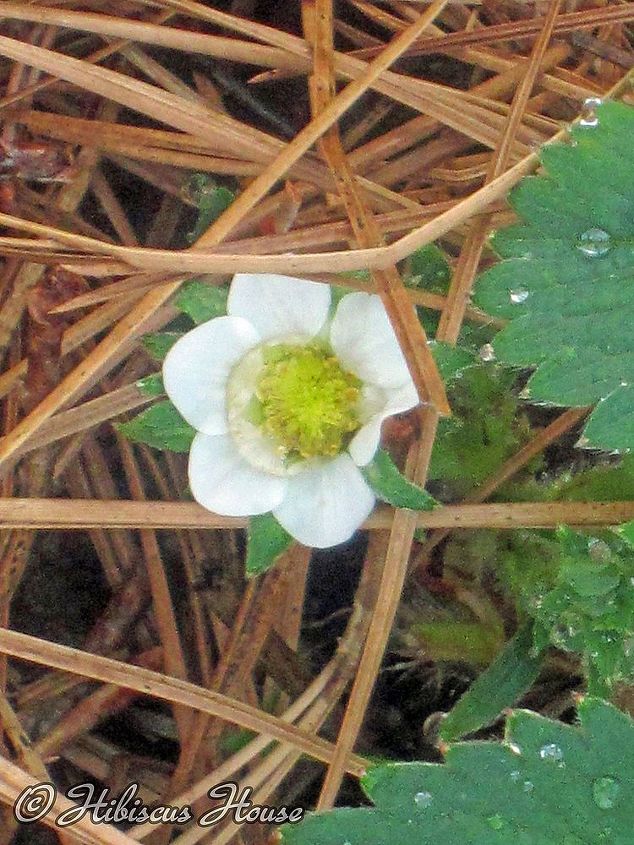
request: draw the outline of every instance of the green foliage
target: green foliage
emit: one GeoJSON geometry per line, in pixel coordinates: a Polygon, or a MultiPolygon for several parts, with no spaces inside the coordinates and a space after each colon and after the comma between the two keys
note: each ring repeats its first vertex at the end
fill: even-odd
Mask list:
{"type": "Polygon", "coordinates": [[[476,680],[449,713],[442,724],[440,735],[442,740],[451,741],[474,731],[490,723],[506,708],[512,705],[535,681],[542,665],[542,655],[533,651],[533,623],[528,621],[498,655],[494,661],[476,680]]]}
{"type": "Polygon", "coordinates": [[[175,299],[174,304],[180,311],[188,315],[196,324],[200,324],[219,316],[226,314],[228,291],[228,287],[215,285],[200,279],[192,279],[182,287],[175,299]]]}
{"type": "Polygon", "coordinates": [[[366,466],[362,468],[363,475],[377,497],[382,500],[396,507],[417,510],[431,510],[439,503],[425,490],[411,482],[402,475],[386,451],[379,449],[371,462],[366,466]]]}
{"type": "Polygon", "coordinates": [[[464,370],[476,364],[476,360],[470,351],[458,346],[454,346],[444,343],[430,340],[429,344],[436,364],[445,383],[449,383],[460,377],[464,370]]]}
{"type": "Polygon", "coordinates": [[[610,532],[594,538],[562,527],[555,533],[543,538],[550,547],[545,558],[550,564],[541,568],[541,578],[525,571],[529,567],[534,569],[533,558],[525,556],[520,546],[500,556],[498,572],[500,578],[513,586],[517,598],[524,612],[535,621],[534,648],[538,653],[550,645],[581,655],[588,678],[588,688],[591,693],[606,695],[616,681],[631,677],[634,673],[634,654],[632,647],[634,632],[634,592],[631,587],[634,574],[634,549],[627,541],[610,532]]]}
{"type": "MultiPolygon", "coordinates": [[[[523,662],[527,671],[531,661],[551,645],[579,655],[592,694],[608,695],[616,681],[634,677],[634,593],[631,580],[634,576],[634,552],[625,533],[620,537],[609,530],[594,536],[563,529],[556,531],[464,531],[455,533],[445,547],[443,560],[447,572],[460,572],[464,587],[473,593],[478,584],[490,584],[493,577],[497,582],[497,591],[511,601],[520,617],[528,622],[534,622],[532,640],[529,647],[516,653],[517,670],[521,675],[523,662]]],[[[507,700],[494,704],[491,696],[492,711],[512,705],[522,690],[518,680],[517,695],[508,694],[507,700]]],[[[622,470],[618,467],[611,470],[602,467],[584,474],[590,483],[594,472],[601,479],[622,470]]],[[[476,683],[473,689],[474,705],[478,709],[480,699],[485,700],[488,694],[480,696],[476,683]]],[[[480,677],[485,687],[496,670],[493,666],[480,677]]],[[[469,661],[470,651],[465,648],[464,659],[469,661]]],[[[584,497],[582,487],[574,491],[584,497]]],[[[458,713],[455,718],[462,721],[464,714],[458,713]]]]}
{"type": "Polygon", "coordinates": [[[634,443],[634,390],[623,381],[614,394],[606,398],[602,398],[590,416],[584,431],[584,435],[590,445],[600,449],[629,452],[634,443]]]}
{"type": "Polygon", "coordinates": [[[625,524],[624,524],[619,527],[618,532],[626,541],[628,544],[634,548],[634,521],[631,521],[625,524]]]}
{"type": "Polygon", "coordinates": [[[489,625],[479,621],[468,622],[455,619],[450,621],[435,621],[414,623],[409,630],[410,636],[420,640],[424,653],[436,661],[459,661],[479,665],[486,665],[490,663],[501,648],[503,641],[503,631],[499,625],[489,625]]]}
{"type": "Polygon", "coordinates": [[[513,388],[515,377],[511,371],[494,365],[481,365],[464,369],[452,386],[450,397],[453,416],[440,421],[432,456],[429,477],[449,484],[454,495],[463,495],[488,477],[528,439],[529,427],[524,415],[519,412],[519,401],[513,388]]]}
{"type": "Polygon", "coordinates": [[[277,521],[271,513],[268,513],[251,517],[248,524],[247,539],[246,572],[250,578],[261,574],[272,567],[281,554],[289,548],[294,540],[277,521]]]}
{"type": "Polygon", "coordinates": [[[196,432],[180,415],[173,404],[168,399],[152,405],[128,422],[117,424],[116,429],[131,440],[142,443],[158,449],[180,452],[188,452],[196,432]]]}
{"type": "Polygon", "coordinates": [[[345,808],[308,816],[300,825],[283,827],[283,845],[385,845],[396,842],[400,845],[627,845],[631,844],[634,814],[630,788],[634,778],[634,724],[629,717],[602,701],[588,697],[579,707],[580,726],[572,727],[523,710],[516,711],[507,719],[505,743],[481,742],[458,743],[447,748],[444,764],[415,763],[381,764],[370,770],[361,782],[374,808],[345,808]]]}
{"type": "Polygon", "coordinates": [[[476,304],[495,316],[508,318],[511,322],[495,337],[494,346],[498,360],[518,367],[537,367],[527,386],[533,402],[577,406],[600,403],[584,431],[590,445],[608,449],[627,449],[634,446],[634,391],[628,386],[634,366],[634,329],[631,321],[623,318],[634,307],[634,110],[623,103],[607,102],[597,107],[592,117],[571,128],[572,143],[545,145],[540,154],[547,175],[528,177],[511,193],[510,202],[523,222],[497,233],[492,244],[503,260],[484,273],[476,283],[476,304]]]}
{"type": "Polygon", "coordinates": [[[218,186],[216,182],[206,174],[199,173],[192,176],[188,189],[188,194],[197,206],[199,211],[198,218],[192,231],[188,234],[187,239],[190,243],[194,243],[207,229],[231,204],[235,198],[235,193],[222,186],[218,186]]]}
{"type": "Polygon", "coordinates": [[[147,334],[142,339],[142,343],[149,354],[157,361],[163,361],[171,348],[182,335],[182,332],[172,331],[159,332],[147,334]]]}
{"type": "Polygon", "coordinates": [[[449,282],[451,278],[451,268],[445,255],[439,247],[432,243],[417,250],[410,256],[408,270],[406,277],[406,284],[411,287],[421,287],[428,291],[444,295],[447,291],[449,282]]]}
{"type": "Polygon", "coordinates": [[[256,736],[253,732],[246,729],[232,728],[228,728],[222,735],[219,742],[219,747],[221,752],[224,756],[229,757],[239,752],[249,744],[256,736]]]}
{"type": "Polygon", "coordinates": [[[548,492],[553,499],[575,501],[595,501],[600,502],[630,500],[634,500],[634,456],[626,455],[621,458],[618,464],[609,466],[605,465],[594,466],[572,475],[563,475],[555,480],[548,492]]]}
{"type": "Polygon", "coordinates": [[[161,373],[155,373],[147,376],[137,381],[136,385],[139,390],[146,395],[153,397],[163,395],[165,391],[161,373]]]}

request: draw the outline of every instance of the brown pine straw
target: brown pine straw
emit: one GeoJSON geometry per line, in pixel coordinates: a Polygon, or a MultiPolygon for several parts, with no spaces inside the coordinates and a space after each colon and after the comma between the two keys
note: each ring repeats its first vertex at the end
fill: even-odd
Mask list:
{"type": "MultiPolygon", "coordinates": [[[[0,498],[0,529],[87,530],[110,585],[138,601],[135,567],[150,567],[159,650],[172,649],[159,673],[93,654],[106,641],[94,631],[81,652],[0,629],[0,651],[50,668],[30,692],[57,705],[87,677],[100,682],[94,701],[68,712],[53,735],[63,755],[105,782],[116,776],[117,745],[99,745],[91,734],[72,744],[72,714],[84,712],[87,731],[97,718],[96,701],[129,701],[132,695],[154,695],[172,707],[181,739],[178,763],[150,781],[159,800],[177,804],[196,802],[216,783],[232,777],[256,788],[254,799],[265,803],[302,753],[329,766],[319,806],[331,806],[344,770],[359,776],[366,762],[352,753],[408,569],[451,529],[617,525],[634,517],[634,503],[482,503],[499,485],[584,416],[588,409],[567,410],[501,467],[463,503],[417,514],[380,505],[368,520],[370,544],[351,621],[336,656],[312,683],[299,671],[289,692],[293,703],[280,717],[260,711],[251,674],[275,610],[256,614],[259,629],[249,636],[254,608],[266,606],[268,594],[256,581],[224,618],[211,615],[218,643],[236,658],[214,665],[201,612],[192,620],[193,653],[186,662],[156,532],[169,528],[190,581],[212,546],[246,525],[246,520],[220,517],[178,497],[186,482],[184,462],[124,445],[128,499],[120,498],[102,442],[92,435],[96,425],[147,401],[130,382],[149,369],[137,345],[141,334],[162,327],[174,314],[167,302],[180,283],[193,274],[277,271],[341,284],[341,270],[369,268],[384,292],[398,288],[394,265],[439,236],[459,257],[449,298],[408,290],[402,308],[414,302],[444,311],[439,337],[454,341],[464,317],[488,319],[466,305],[487,228],[508,224],[513,216],[501,208],[507,190],[539,164],[531,149],[556,133],[548,103],[625,90],[592,54],[580,59],[569,38],[544,51],[550,34],[592,27],[600,38],[634,15],[631,3],[557,15],[553,2],[546,16],[483,27],[457,4],[436,17],[442,5],[356,4],[397,35],[389,46],[333,19],[330,0],[304,0],[304,12],[318,11],[323,29],[306,27],[306,39],[188,0],[154,2],[124,8],[140,20],[37,4],[3,3],[7,18],[36,24],[26,37],[40,46],[0,35],[0,52],[14,60],[11,89],[0,102],[6,120],[35,133],[79,145],[87,161],[82,180],[69,186],[66,215],[51,207],[50,196],[18,186],[18,212],[0,215],[9,232],[0,238],[0,251],[19,272],[19,260],[64,263],[96,276],[125,275],[63,308],[94,307],[66,332],[63,351],[69,370],[59,385],[16,426],[19,387],[26,370],[16,333],[22,293],[41,270],[28,264],[15,296],[1,312],[0,345],[11,350],[0,384],[9,408],[0,449],[4,496],[10,496],[14,477],[7,473],[22,455],[66,438],[55,472],[72,498],[0,498]],[[322,95],[309,126],[288,144],[223,114],[212,82],[199,73],[191,89],[143,49],[143,44],[257,64],[271,81],[312,72],[322,95]],[[254,179],[225,215],[189,250],[151,249],[181,225],[183,168],[254,179]],[[162,205],[144,247],[98,162],[101,154],[162,192],[162,205]],[[420,80],[389,68],[396,58],[433,51],[455,56],[488,76],[466,92],[420,80]],[[189,767],[218,752],[205,747],[204,726],[214,717],[252,728],[257,736],[244,750],[198,773],[189,767]],[[89,91],[109,101],[93,122],[70,113],[64,98],[69,90],[89,91]],[[76,205],[89,183],[118,242],[82,220],[76,205]],[[268,237],[258,233],[262,219],[283,219],[285,189],[273,187],[277,179],[290,180],[298,202],[285,228],[268,237]],[[355,122],[338,145],[336,120],[363,95],[376,101],[376,111],[355,122]],[[378,131],[383,114],[402,103],[418,114],[394,130],[362,144],[363,131],[378,131]],[[352,687],[335,746],[316,736],[352,681],[352,687]],[[56,26],[75,31],[74,59],[50,49],[56,26]],[[117,124],[117,103],[161,124],[161,129],[117,124]],[[490,48],[502,39],[519,42],[537,36],[530,58],[490,48]],[[205,22],[223,33],[214,36],[165,25],[177,14],[188,23],[205,22]],[[337,27],[362,48],[351,53],[332,50],[331,33],[337,27]],[[409,559],[415,527],[433,530],[416,559],[409,559]],[[356,131],[361,144],[353,153],[343,152],[356,131]],[[123,365],[123,379],[106,381],[114,367],[123,365]],[[96,347],[90,339],[105,328],[111,331],[96,347]],[[149,483],[163,501],[145,501],[149,483]],[[530,96],[531,82],[539,73],[540,93],[530,96]],[[197,673],[198,685],[188,682],[189,662],[197,673]],[[334,97],[334,77],[344,89],[334,97]],[[217,687],[220,674],[234,680],[217,687]],[[487,152],[472,154],[475,141],[487,152]]],[[[411,449],[406,471],[422,483],[439,415],[428,405],[420,411],[422,436],[411,449]]],[[[128,843],[147,837],[166,843],[170,828],[145,825],[128,835],[95,825],[84,841],[128,843]]],[[[235,824],[209,834],[193,826],[179,835],[182,844],[237,842],[235,824]]],[[[2,764],[0,795],[9,804],[28,773],[2,764]]],[[[410,360],[421,339],[407,324],[399,335],[410,360]]],[[[142,648],[158,647],[144,616],[137,623],[142,648]]],[[[32,774],[40,763],[18,739],[16,748],[32,774]]],[[[17,737],[15,715],[0,706],[4,731],[17,737]]],[[[204,592],[188,599],[192,612],[206,600],[204,592]]],[[[405,310],[392,309],[397,331],[405,310]]]]}
{"type": "MultiPolygon", "coordinates": [[[[446,304],[440,319],[437,334],[438,339],[455,345],[461,328],[473,283],[482,254],[486,235],[491,221],[488,215],[482,215],[476,222],[463,246],[447,297],[446,304]]],[[[525,75],[516,90],[512,103],[509,118],[491,159],[486,174],[486,183],[490,182],[503,173],[509,162],[513,142],[545,55],[560,8],[561,0],[551,0],[543,28],[534,45],[525,75]]]]}
{"type": "MultiPolygon", "coordinates": [[[[317,807],[322,809],[332,807],[345,773],[346,761],[354,747],[377,675],[403,587],[416,525],[416,515],[410,511],[398,510],[395,514],[383,560],[380,583],[360,661],[337,740],[335,756],[326,774],[317,807]]],[[[331,0],[304,0],[304,31],[312,37],[314,56],[314,73],[310,80],[311,97],[315,114],[323,113],[334,94],[335,87],[333,53],[333,10],[331,0]]],[[[357,241],[362,247],[382,244],[382,237],[372,212],[365,206],[346,157],[337,129],[333,128],[322,138],[320,149],[333,174],[357,241]]],[[[398,318],[393,321],[404,353],[413,349],[408,344],[415,339],[415,333],[410,330],[411,324],[418,321],[408,301],[396,265],[382,270],[373,271],[372,278],[386,305],[386,310],[394,309],[398,318]],[[402,322],[405,332],[398,332],[402,322]]],[[[431,451],[417,442],[411,449],[405,472],[416,482],[424,482],[431,451]]],[[[432,19],[441,11],[445,2],[430,5],[428,16],[432,19]]],[[[426,339],[423,334],[422,343],[427,351],[426,339]]],[[[441,408],[432,412],[435,418],[441,408]]]]}
{"type": "MultiPolygon", "coordinates": [[[[87,815],[79,821],[66,828],[64,836],[69,840],[92,845],[134,845],[135,841],[126,834],[109,825],[97,824],[91,820],[91,816],[87,815]]],[[[8,806],[14,806],[18,797],[26,789],[34,790],[42,781],[41,777],[30,774],[7,758],[3,756],[0,760],[0,799],[8,806]]],[[[59,828],[55,828],[55,818],[61,813],[75,806],[75,804],[58,793],[53,808],[47,815],[43,822],[59,832],[59,828]]]]}
{"type": "MultiPolygon", "coordinates": [[[[234,699],[185,681],[158,672],[53,643],[0,627],[0,651],[4,654],[94,680],[115,685],[223,719],[230,723],[259,733],[263,738],[287,742],[313,757],[326,762],[332,759],[333,746],[325,740],[314,736],[279,718],[234,699]]],[[[349,759],[349,771],[355,775],[363,774],[366,762],[356,757],[349,759]]]]}
{"type": "MultiPolygon", "coordinates": [[[[123,528],[183,529],[244,528],[247,524],[247,518],[218,516],[194,502],[137,501],[127,500],[40,499],[34,498],[0,499],[0,529],[11,528],[82,530],[90,528],[118,529],[123,528]]],[[[634,502],[622,501],[618,502],[534,502],[444,505],[433,510],[416,513],[416,526],[423,528],[484,528],[511,529],[522,527],[554,528],[561,524],[576,526],[593,525],[616,525],[634,518],[634,502]]],[[[371,530],[385,530],[390,528],[395,511],[387,506],[379,506],[362,527],[371,530]]]]}

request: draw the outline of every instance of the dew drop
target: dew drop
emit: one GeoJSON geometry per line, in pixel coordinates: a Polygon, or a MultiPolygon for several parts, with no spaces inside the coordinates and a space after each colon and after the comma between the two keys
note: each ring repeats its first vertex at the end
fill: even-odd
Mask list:
{"type": "Polygon", "coordinates": [[[414,801],[417,806],[423,808],[428,808],[432,804],[433,798],[430,792],[422,791],[417,793],[414,797],[414,801]]]}
{"type": "Polygon", "coordinates": [[[484,362],[491,362],[496,360],[496,355],[493,347],[491,343],[486,343],[481,347],[479,351],[479,355],[480,359],[484,362]]]}
{"type": "Polygon", "coordinates": [[[607,562],[611,559],[612,555],[610,548],[606,542],[597,538],[591,538],[588,542],[588,552],[590,557],[597,563],[603,563],[607,562]]]}
{"type": "Polygon", "coordinates": [[[596,779],[593,783],[592,787],[593,799],[596,805],[601,809],[608,810],[614,807],[620,792],[620,783],[615,779],[607,776],[596,779]]]}
{"type": "Polygon", "coordinates": [[[599,120],[595,110],[602,104],[602,99],[595,97],[590,97],[584,101],[582,114],[579,123],[580,126],[593,127],[598,126],[599,120]]]}
{"type": "Polygon", "coordinates": [[[546,760],[560,764],[563,760],[564,755],[561,747],[553,743],[544,745],[540,750],[539,755],[541,759],[546,760]]]}
{"type": "Polygon", "coordinates": [[[510,773],[510,779],[515,783],[516,783],[520,780],[521,776],[521,773],[517,770],[515,770],[510,773]]]}
{"type": "Polygon", "coordinates": [[[494,830],[501,830],[505,823],[503,817],[499,814],[495,814],[487,819],[489,826],[494,830]]]}
{"type": "Polygon", "coordinates": [[[528,298],[530,294],[528,290],[524,288],[517,288],[519,289],[514,289],[509,292],[511,302],[514,304],[521,304],[525,302],[528,298]]]}
{"type": "Polygon", "coordinates": [[[605,255],[611,248],[611,238],[608,232],[599,228],[591,228],[581,234],[578,239],[576,245],[577,249],[585,255],[589,257],[597,257],[605,255]]]}

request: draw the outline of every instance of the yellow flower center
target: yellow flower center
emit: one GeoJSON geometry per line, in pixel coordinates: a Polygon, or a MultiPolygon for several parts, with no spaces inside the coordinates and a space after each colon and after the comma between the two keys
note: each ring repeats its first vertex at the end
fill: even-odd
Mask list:
{"type": "Polygon", "coordinates": [[[264,365],[258,376],[254,403],[250,409],[252,421],[262,428],[280,447],[288,461],[336,455],[343,450],[351,434],[361,427],[358,412],[361,382],[355,375],[343,369],[340,363],[330,350],[316,344],[305,345],[279,344],[263,349],[264,365]]]}

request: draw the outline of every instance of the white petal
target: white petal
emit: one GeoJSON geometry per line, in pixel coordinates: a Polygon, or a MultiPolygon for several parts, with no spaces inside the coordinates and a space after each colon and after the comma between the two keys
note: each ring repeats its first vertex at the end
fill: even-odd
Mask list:
{"type": "Polygon", "coordinates": [[[359,470],[346,453],[327,462],[289,478],[286,496],[273,513],[285,530],[306,546],[324,548],[339,544],[349,539],[371,512],[375,501],[375,497],[359,470]]]}
{"type": "Polygon", "coordinates": [[[402,413],[415,407],[420,404],[420,400],[415,385],[410,377],[406,382],[398,388],[390,391],[387,405],[388,411],[388,415],[402,413]]]}
{"type": "Polygon", "coordinates": [[[285,335],[297,335],[311,337],[317,335],[328,317],[330,302],[330,288],[325,284],[274,274],[236,274],[232,280],[228,301],[228,314],[245,318],[254,325],[264,340],[285,335]]]}
{"type": "Polygon", "coordinates": [[[387,388],[401,386],[411,378],[403,355],[382,303],[378,296],[361,292],[356,292],[347,295],[340,301],[330,329],[330,342],[337,356],[345,368],[354,373],[364,381],[387,388]]]}
{"type": "Polygon", "coordinates": [[[414,384],[410,379],[405,385],[388,393],[384,407],[372,415],[353,437],[348,448],[349,453],[357,466],[364,466],[371,461],[379,445],[381,434],[381,427],[384,420],[390,416],[411,409],[420,403],[414,384]]]}
{"type": "Polygon", "coordinates": [[[348,450],[354,462],[358,466],[365,466],[371,461],[379,445],[381,434],[381,427],[385,416],[381,414],[377,414],[356,433],[348,446],[348,450]]]}
{"type": "Polygon", "coordinates": [[[163,379],[167,395],[190,425],[208,434],[221,434],[227,430],[225,399],[225,386],[231,368],[248,350],[261,341],[256,329],[246,320],[238,317],[223,316],[206,322],[184,335],[169,351],[163,364],[163,379]]]}
{"type": "Polygon", "coordinates": [[[269,512],[281,503],[284,497],[288,482],[286,478],[271,475],[250,466],[238,453],[230,436],[226,435],[209,436],[198,432],[193,441],[189,457],[189,482],[194,499],[205,508],[218,514],[230,516],[247,516],[269,512]]]}

